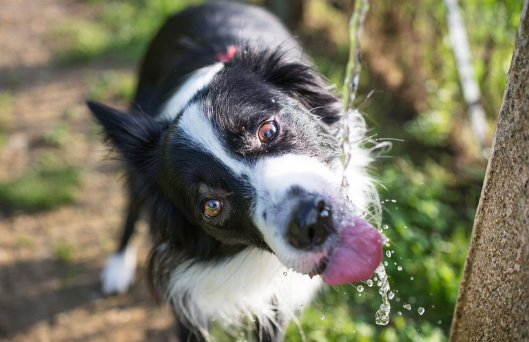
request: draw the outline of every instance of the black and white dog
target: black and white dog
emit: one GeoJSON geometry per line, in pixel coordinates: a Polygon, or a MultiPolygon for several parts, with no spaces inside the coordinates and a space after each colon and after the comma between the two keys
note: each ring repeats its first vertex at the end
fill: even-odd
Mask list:
{"type": "Polygon", "coordinates": [[[102,274],[103,292],[108,293],[125,292],[133,281],[136,265],[135,249],[127,244],[142,207],[148,212],[155,243],[148,266],[148,279],[160,299],[171,303],[179,323],[179,334],[182,341],[210,339],[208,328],[213,319],[239,328],[247,316],[254,323],[260,340],[281,341],[283,326],[300,308],[309,303],[324,282],[333,285],[371,278],[382,257],[382,236],[358,212],[366,211],[376,197],[365,169],[370,160],[369,152],[360,147],[365,131],[365,123],[357,113],[353,133],[359,142],[350,151],[348,202],[340,191],[342,175],[338,129],[343,112],[341,103],[310,64],[298,43],[274,16],[257,7],[231,2],[211,2],[182,11],[168,19],[152,42],[143,61],[136,95],[128,115],[92,101],[88,105],[126,165],[130,195],[128,214],[119,251],[111,256],[102,274]]]}

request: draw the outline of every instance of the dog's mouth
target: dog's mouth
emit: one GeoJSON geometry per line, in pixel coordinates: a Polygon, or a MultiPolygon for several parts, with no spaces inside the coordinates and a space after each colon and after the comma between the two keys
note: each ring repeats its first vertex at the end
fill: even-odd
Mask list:
{"type": "Polygon", "coordinates": [[[349,220],[341,219],[341,221],[328,238],[326,243],[322,244],[320,248],[311,252],[315,265],[306,273],[312,277],[320,274],[324,282],[330,285],[336,285],[364,280],[370,278],[382,261],[382,252],[383,238],[376,228],[363,218],[355,217],[349,220]]]}
{"type": "Polygon", "coordinates": [[[383,239],[381,235],[370,223],[363,219],[358,218],[351,223],[346,224],[339,232],[339,241],[330,252],[328,257],[322,260],[322,264],[318,266],[324,282],[330,285],[335,285],[368,279],[372,276],[382,260],[382,251],[383,239]]]}

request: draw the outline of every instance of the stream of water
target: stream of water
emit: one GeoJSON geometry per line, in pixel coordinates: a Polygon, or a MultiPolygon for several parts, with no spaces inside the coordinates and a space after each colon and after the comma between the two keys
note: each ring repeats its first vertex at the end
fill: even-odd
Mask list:
{"type": "MultiPolygon", "coordinates": [[[[349,184],[346,177],[346,172],[351,156],[352,143],[355,143],[354,137],[351,137],[351,130],[349,126],[351,121],[350,117],[355,110],[354,103],[359,82],[359,78],[361,67],[361,62],[360,41],[366,14],[369,8],[369,4],[368,0],[356,0],[354,11],[349,22],[350,50],[343,90],[344,109],[345,113],[342,120],[341,131],[343,176],[342,179],[342,191],[345,197],[348,192],[349,184]]],[[[387,293],[391,291],[384,265],[381,263],[377,268],[375,272],[377,277],[377,286],[379,286],[379,293],[382,298],[382,303],[375,316],[375,322],[379,325],[387,325],[389,322],[389,318],[391,307],[387,293]]],[[[387,245],[388,240],[382,232],[384,239],[384,245],[387,245]]]]}

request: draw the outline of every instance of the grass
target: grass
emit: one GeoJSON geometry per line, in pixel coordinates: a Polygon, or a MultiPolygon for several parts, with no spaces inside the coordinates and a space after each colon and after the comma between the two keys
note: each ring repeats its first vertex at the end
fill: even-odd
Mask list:
{"type": "Polygon", "coordinates": [[[8,136],[8,132],[12,127],[13,123],[12,104],[12,97],[10,93],[6,92],[0,92],[0,148],[5,145],[8,136]]]}
{"type": "Polygon", "coordinates": [[[54,253],[57,259],[62,262],[67,264],[72,262],[73,260],[73,256],[75,251],[75,247],[71,244],[65,241],[59,240],[61,241],[56,241],[53,246],[54,253]]]}
{"type": "Polygon", "coordinates": [[[101,77],[91,83],[88,91],[87,98],[97,101],[124,100],[130,100],[133,98],[135,87],[136,77],[133,72],[127,72],[105,71],[101,77]]]}
{"type": "Polygon", "coordinates": [[[80,168],[68,165],[58,165],[48,162],[41,162],[21,176],[17,178],[0,182],[0,205],[14,211],[33,211],[54,209],[66,204],[72,203],[75,197],[75,193],[80,185],[81,179],[81,173],[80,168]]]}
{"type": "MultiPolygon", "coordinates": [[[[137,61],[145,49],[147,43],[154,33],[169,15],[191,4],[202,2],[199,0],[115,0],[104,5],[96,21],[81,20],[75,21],[66,21],[58,25],[54,33],[55,37],[64,42],[68,46],[55,54],[54,59],[57,64],[75,64],[84,63],[102,58],[120,61],[137,61]]],[[[92,6],[101,6],[103,1],[92,0],[84,2],[92,6]]]]}

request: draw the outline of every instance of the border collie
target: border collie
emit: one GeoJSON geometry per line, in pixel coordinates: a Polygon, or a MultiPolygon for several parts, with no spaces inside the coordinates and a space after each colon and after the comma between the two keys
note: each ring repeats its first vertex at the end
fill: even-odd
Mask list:
{"type": "Polygon", "coordinates": [[[154,293],[162,300],[171,304],[178,322],[178,333],[181,341],[211,340],[208,329],[213,320],[235,328],[252,325],[260,341],[282,341],[285,323],[296,318],[296,312],[308,304],[324,283],[335,285],[370,278],[382,259],[382,236],[362,215],[377,198],[365,169],[370,160],[369,151],[361,148],[366,128],[362,117],[355,112],[352,133],[357,142],[351,149],[351,161],[347,171],[349,189],[347,194],[341,193],[342,168],[339,128],[343,113],[342,104],[313,67],[298,43],[275,17],[261,8],[233,2],[210,2],[184,10],[170,17],[152,41],[141,66],[137,91],[128,113],[89,101],[88,106],[125,164],[130,197],[122,241],[118,251],[110,257],[102,273],[102,289],[107,294],[125,292],[134,280],[137,253],[128,243],[142,209],[148,213],[154,242],[147,268],[148,279],[154,293]]]}

